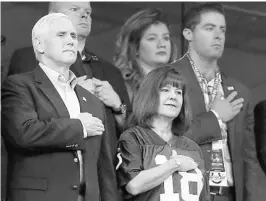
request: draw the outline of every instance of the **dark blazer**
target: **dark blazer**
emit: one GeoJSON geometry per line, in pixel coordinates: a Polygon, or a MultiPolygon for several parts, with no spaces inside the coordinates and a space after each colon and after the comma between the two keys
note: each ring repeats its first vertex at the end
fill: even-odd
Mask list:
{"type": "MultiPolygon", "coordinates": [[[[79,119],[71,119],[62,99],[49,79],[39,66],[32,71],[27,73],[17,75],[9,76],[4,83],[2,87],[2,127],[5,131],[4,136],[9,154],[9,169],[10,179],[8,182],[8,196],[11,201],[60,201],[58,200],[70,201],[77,200],[79,190],[79,163],[76,150],[82,150],[84,163],[86,189],[85,200],[100,200],[100,196],[103,201],[117,200],[116,181],[114,166],[110,152],[110,144],[109,140],[108,129],[100,136],[89,137],[84,140],[83,133],[83,128],[79,119]]],[[[102,120],[107,128],[104,106],[97,98],[78,85],[76,85],[75,90],[80,103],[81,112],[87,112],[102,120]]]]}
{"type": "Polygon", "coordinates": [[[255,124],[254,128],[256,136],[257,148],[258,157],[262,168],[266,175],[266,100],[259,102],[256,106],[254,110],[255,120],[255,124]]]}
{"type": "MultiPolygon", "coordinates": [[[[90,67],[91,65],[92,72],[95,78],[108,81],[119,96],[122,102],[126,104],[130,110],[130,103],[127,91],[125,86],[124,81],[120,72],[118,69],[108,62],[102,59],[91,52],[85,47],[85,54],[89,61],[90,67]]],[[[31,71],[34,69],[37,63],[34,52],[32,47],[26,47],[21,49],[16,50],[12,56],[10,64],[9,69],[8,75],[31,71]]],[[[122,131],[118,129],[111,107],[106,107],[106,111],[108,120],[109,132],[112,137],[111,138],[112,155],[115,157],[116,151],[117,141],[122,131]]],[[[86,75],[86,70],[82,64],[81,56],[78,54],[77,60],[70,68],[78,78],[80,76],[86,75]]]]}
{"type": "MultiPolygon", "coordinates": [[[[244,98],[244,105],[240,113],[232,120],[227,124],[228,128],[228,138],[230,154],[232,159],[233,173],[236,191],[236,201],[252,200],[253,193],[256,193],[257,184],[256,183],[256,171],[258,171],[258,161],[256,155],[255,142],[253,128],[254,120],[251,103],[250,102],[250,94],[248,89],[244,85],[233,79],[222,74],[222,84],[225,96],[226,97],[232,92],[230,88],[234,88],[238,93],[237,98],[241,97],[244,98]]],[[[211,167],[211,151],[212,141],[220,140],[222,138],[218,120],[212,111],[206,111],[203,93],[190,63],[187,57],[184,57],[173,64],[180,72],[184,77],[187,85],[188,95],[192,110],[193,119],[191,129],[185,135],[199,144],[202,149],[205,161],[206,169],[208,172],[211,167]]]]}

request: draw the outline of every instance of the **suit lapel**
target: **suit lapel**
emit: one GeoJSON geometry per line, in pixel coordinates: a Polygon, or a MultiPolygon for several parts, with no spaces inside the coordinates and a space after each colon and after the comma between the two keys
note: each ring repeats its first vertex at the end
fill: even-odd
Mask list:
{"type": "Polygon", "coordinates": [[[199,83],[198,82],[197,78],[187,57],[184,57],[181,62],[183,63],[183,65],[182,72],[184,73],[186,80],[187,85],[188,87],[188,91],[190,99],[191,105],[193,107],[193,111],[197,111],[196,114],[200,113],[198,112],[206,111],[205,101],[204,98],[202,90],[199,83]]]}
{"type": "Polygon", "coordinates": [[[86,96],[85,96],[81,87],[82,86],[76,85],[76,87],[74,89],[77,95],[78,101],[79,99],[80,107],[80,112],[89,112],[89,104],[88,104],[90,100],[87,100],[86,96]]]}
{"type": "Polygon", "coordinates": [[[102,104],[98,98],[97,98],[92,94],[80,86],[78,85],[76,85],[75,89],[74,89],[76,93],[80,104],[80,108],[81,112],[87,112],[98,118],[102,120],[104,119],[103,114],[103,112],[100,105],[102,104]]]}
{"type": "MultiPolygon", "coordinates": [[[[86,58],[88,58],[89,65],[91,66],[92,74],[93,72],[93,77],[98,78],[96,79],[104,80],[103,73],[103,69],[100,61],[99,63],[99,58],[90,52],[86,50],[85,51],[86,58]]],[[[70,70],[78,77],[85,75],[86,75],[86,71],[84,68],[83,62],[80,54],[78,52],[77,57],[77,58],[74,64],[72,66],[71,64],[70,70]]]]}
{"type": "MultiPolygon", "coordinates": [[[[237,142],[235,140],[235,131],[236,127],[235,126],[236,118],[233,118],[232,120],[227,123],[228,132],[229,148],[231,152],[232,158],[234,154],[234,149],[236,146],[237,142]]],[[[234,91],[234,87],[233,85],[227,77],[222,73],[221,72],[222,81],[222,85],[224,93],[224,95],[225,99],[228,95],[234,91]]]]}
{"type": "Polygon", "coordinates": [[[85,45],[85,49],[84,54],[85,54],[87,59],[89,60],[91,68],[93,75],[93,77],[98,78],[96,79],[104,80],[103,72],[103,68],[101,64],[101,62],[99,62],[99,60],[98,56],[97,56],[93,53],[88,50],[88,47],[87,49],[85,45]]]}
{"type": "Polygon", "coordinates": [[[35,81],[37,82],[40,89],[43,93],[49,100],[54,107],[60,117],[69,117],[69,114],[67,109],[64,103],[59,94],[50,80],[47,76],[39,66],[38,66],[34,69],[35,81]]]}
{"type": "Polygon", "coordinates": [[[88,50],[88,47],[87,49],[85,45],[85,49],[84,53],[86,56],[86,58],[90,61],[88,61],[90,64],[93,76],[94,77],[100,80],[103,80],[104,76],[103,78],[103,68],[101,64],[101,62],[99,62],[99,58],[94,54],[88,50]]]}
{"type": "Polygon", "coordinates": [[[93,74],[94,77],[100,80],[104,80],[103,73],[103,69],[99,62],[92,60],[91,62],[91,66],[93,74]]]}

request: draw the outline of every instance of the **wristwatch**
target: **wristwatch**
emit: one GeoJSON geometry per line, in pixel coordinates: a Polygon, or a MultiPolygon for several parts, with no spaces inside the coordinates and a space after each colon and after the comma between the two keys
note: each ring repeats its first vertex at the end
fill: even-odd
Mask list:
{"type": "Polygon", "coordinates": [[[127,110],[127,108],[126,104],[121,103],[119,107],[114,109],[113,107],[113,113],[115,114],[122,115],[120,114],[125,114],[127,110]]]}

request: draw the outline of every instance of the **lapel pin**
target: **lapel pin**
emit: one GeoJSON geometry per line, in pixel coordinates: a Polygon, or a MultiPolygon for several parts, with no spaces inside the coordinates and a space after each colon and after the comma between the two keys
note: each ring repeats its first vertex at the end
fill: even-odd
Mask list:
{"type": "Polygon", "coordinates": [[[233,86],[229,86],[228,89],[229,90],[234,90],[234,87],[233,86]]]}
{"type": "Polygon", "coordinates": [[[99,60],[97,56],[96,55],[92,55],[92,59],[98,61],[99,60]]]}
{"type": "Polygon", "coordinates": [[[85,97],[81,98],[83,99],[83,101],[87,102],[86,98],[85,97]]]}

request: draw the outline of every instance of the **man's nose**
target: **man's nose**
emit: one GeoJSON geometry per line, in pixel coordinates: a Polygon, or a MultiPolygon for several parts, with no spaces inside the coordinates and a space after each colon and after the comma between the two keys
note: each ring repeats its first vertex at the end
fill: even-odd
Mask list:
{"type": "Polygon", "coordinates": [[[215,38],[220,38],[218,39],[224,38],[224,32],[222,30],[218,29],[216,29],[215,32],[215,38]]]}
{"type": "Polygon", "coordinates": [[[67,44],[73,46],[76,42],[77,44],[77,39],[71,35],[70,34],[67,38],[67,44]]]}
{"type": "Polygon", "coordinates": [[[82,10],[81,13],[81,18],[82,18],[89,19],[87,18],[91,15],[85,10],[82,10]]]}

